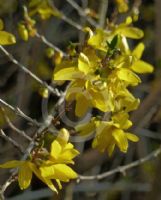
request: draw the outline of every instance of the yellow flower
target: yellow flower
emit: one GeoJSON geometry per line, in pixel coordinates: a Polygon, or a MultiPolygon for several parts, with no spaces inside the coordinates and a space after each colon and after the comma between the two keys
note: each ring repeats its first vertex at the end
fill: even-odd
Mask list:
{"type": "Polygon", "coordinates": [[[138,100],[136,100],[126,88],[129,84],[135,86],[141,82],[139,77],[130,69],[128,68],[129,64],[127,60],[121,59],[117,59],[111,62],[107,66],[103,67],[100,58],[96,54],[95,50],[90,48],[86,48],[85,53],[80,53],[78,60],[78,62],[74,61],[65,61],[56,67],[54,75],[54,80],[70,80],[71,82],[67,90],[66,97],[66,101],[76,101],[75,113],[78,117],[82,117],[88,110],[90,108],[94,107],[104,112],[111,111],[118,111],[125,107],[128,107],[128,110],[136,109],[138,104],[138,100]]]}
{"type": "Polygon", "coordinates": [[[134,60],[132,64],[133,65],[129,67],[135,72],[138,73],[152,73],[153,71],[153,66],[150,64],[142,60],[141,59],[144,49],[144,45],[143,43],[139,43],[132,52],[133,60],[134,60]]]}
{"type": "Polygon", "coordinates": [[[94,34],[90,28],[86,28],[86,32],[87,30],[90,34],[89,33],[88,45],[89,45],[97,49],[99,49],[103,51],[107,51],[107,41],[110,42],[111,42],[114,37],[114,36],[118,35],[122,37],[135,39],[139,39],[143,37],[144,35],[143,31],[141,29],[131,26],[132,20],[132,18],[131,17],[127,17],[127,19],[122,23],[118,25],[111,24],[111,29],[107,31],[108,30],[99,29],[98,28],[94,34]]]}
{"type": "Polygon", "coordinates": [[[126,21],[118,25],[111,25],[111,29],[107,31],[98,28],[94,34],[91,29],[87,27],[85,30],[89,32],[90,37],[88,41],[88,45],[79,53],[78,57],[74,57],[64,61],[57,65],[54,74],[54,81],[65,81],[69,79],[70,83],[66,93],[66,101],[76,101],[75,112],[76,116],[81,117],[85,115],[90,108],[96,108],[103,112],[117,112],[124,109],[127,112],[131,111],[137,108],[139,104],[139,99],[137,99],[127,90],[128,86],[136,86],[142,81],[136,73],[145,73],[153,71],[153,66],[141,60],[141,58],[144,48],[144,44],[139,43],[133,51],[130,50],[126,37],[128,38],[139,39],[143,37],[143,33],[140,29],[130,26],[132,22],[132,17],[127,17],[126,21]]]}
{"type": "Polygon", "coordinates": [[[117,76],[117,80],[120,80],[125,82],[126,87],[129,85],[135,86],[139,84],[141,81],[139,77],[136,73],[140,73],[138,74],[145,73],[151,73],[153,70],[153,66],[150,64],[140,59],[143,53],[144,47],[143,43],[139,43],[132,52],[130,50],[128,46],[126,38],[121,38],[121,42],[120,46],[122,53],[122,54],[117,56],[115,59],[111,60],[109,64],[112,69],[111,73],[108,78],[110,80],[115,80],[117,76]]]}
{"type": "Polygon", "coordinates": [[[126,132],[123,130],[129,129],[127,128],[131,127],[132,123],[128,118],[129,117],[127,113],[123,112],[121,112],[116,114],[112,117],[112,121],[109,122],[101,121],[97,127],[96,132],[96,136],[93,142],[93,148],[97,148],[100,152],[104,152],[106,149],[108,153],[110,157],[111,156],[114,150],[115,146],[117,146],[120,150],[122,152],[126,153],[128,148],[128,140],[130,140],[134,142],[136,142],[139,140],[137,136],[131,133],[126,132]]]}
{"type": "Polygon", "coordinates": [[[0,18],[0,45],[8,45],[16,43],[16,41],[15,36],[10,33],[6,32],[7,31],[2,31],[4,26],[3,22],[0,18]]]}
{"type": "Polygon", "coordinates": [[[13,160],[0,165],[0,168],[18,168],[18,179],[19,185],[22,190],[27,188],[30,185],[33,173],[52,190],[56,192],[58,192],[56,187],[55,186],[52,181],[52,179],[54,179],[58,185],[59,189],[63,188],[62,187],[60,181],[68,182],[71,179],[77,178],[77,173],[70,168],[67,164],[74,164],[73,158],[79,154],[79,152],[75,149],[71,143],[68,143],[69,136],[69,132],[65,129],[61,129],[56,140],[53,141],[51,145],[51,149],[50,153],[46,152],[43,148],[44,151],[39,151],[29,157],[32,159],[24,161],[13,160]]]}
{"type": "Polygon", "coordinates": [[[61,181],[67,182],[71,179],[73,179],[77,178],[77,173],[68,166],[67,164],[74,164],[73,158],[77,156],[79,153],[74,147],[71,143],[68,143],[69,135],[69,133],[65,128],[61,129],[57,138],[57,139],[52,142],[51,147],[49,159],[44,162],[43,163],[40,167],[40,169],[42,177],[49,179],[53,179],[61,181]]]}
{"type": "Polygon", "coordinates": [[[18,182],[21,190],[28,188],[31,182],[33,172],[42,182],[43,182],[52,190],[56,192],[57,192],[57,190],[50,179],[47,179],[41,176],[41,173],[37,165],[30,161],[24,161],[12,160],[0,165],[0,168],[18,168],[18,182]]]}
{"type": "Polygon", "coordinates": [[[126,0],[116,0],[117,5],[118,9],[119,12],[122,13],[129,11],[128,10],[128,4],[126,0]]]}
{"type": "Polygon", "coordinates": [[[87,111],[89,108],[94,107],[106,112],[106,111],[110,110],[108,101],[109,97],[109,96],[106,83],[103,79],[102,80],[99,74],[97,75],[95,74],[97,70],[101,64],[101,60],[96,54],[95,50],[91,48],[87,48],[82,52],[81,52],[79,56],[77,61],[66,61],[62,62],[59,66],[56,67],[54,74],[54,80],[62,80],[62,81],[66,80],[70,80],[71,82],[68,88],[66,95],[66,100],[70,101],[75,100],[76,100],[76,107],[75,111],[76,115],[80,117],[84,115],[87,111]],[[82,104],[83,102],[83,107],[81,106],[82,104]]]}
{"type": "Polygon", "coordinates": [[[139,43],[133,50],[134,51],[131,51],[128,45],[127,40],[125,37],[121,37],[120,44],[120,50],[121,48],[122,55],[117,57],[113,62],[113,65],[118,68],[124,67],[131,69],[133,72],[141,74],[146,73],[152,73],[153,71],[153,66],[150,64],[142,60],[141,59],[143,52],[145,47],[143,43],[139,43]]]}
{"type": "Polygon", "coordinates": [[[125,21],[125,22],[122,23],[116,26],[113,26],[111,34],[112,37],[112,35],[116,35],[118,34],[125,37],[135,39],[140,39],[144,36],[144,32],[140,29],[135,27],[130,26],[132,22],[132,18],[131,17],[127,17],[125,21]]]}
{"type": "Polygon", "coordinates": [[[114,150],[115,146],[119,146],[118,147],[123,153],[127,152],[128,146],[128,140],[130,140],[134,142],[136,142],[140,139],[137,136],[131,133],[123,131],[125,130],[132,126],[132,122],[127,118],[129,117],[127,113],[122,111],[112,116],[112,121],[106,122],[108,121],[101,121],[97,119],[93,118],[90,123],[77,126],[76,129],[81,135],[88,135],[96,131],[96,135],[93,141],[92,146],[93,148],[97,148],[100,152],[104,152],[106,149],[109,155],[110,156],[111,156],[114,150]]]}
{"type": "Polygon", "coordinates": [[[97,127],[96,132],[97,130],[96,137],[93,142],[92,146],[94,147],[92,148],[97,148],[100,152],[104,152],[106,149],[108,153],[110,157],[111,156],[114,150],[115,146],[119,146],[117,147],[121,150],[119,151],[126,153],[128,148],[128,139],[134,142],[136,142],[138,141],[138,137],[135,135],[131,133],[125,132],[121,129],[119,125],[112,122],[101,122],[99,126],[97,127]]]}

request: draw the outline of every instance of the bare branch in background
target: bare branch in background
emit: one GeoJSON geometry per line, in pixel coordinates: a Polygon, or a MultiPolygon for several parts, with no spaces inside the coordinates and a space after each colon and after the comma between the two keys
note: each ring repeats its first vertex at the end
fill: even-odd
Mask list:
{"type": "Polygon", "coordinates": [[[22,112],[17,106],[16,108],[12,106],[6,102],[4,100],[0,99],[0,104],[3,105],[8,108],[12,111],[17,115],[23,118],[29,122],[33,125],[38,126],[39,128],[40,124],[39,122],[38,122],[34,119],[33,119],[25,114],[24,112],[23,114],[23,110],[22,112]]]}
{"type": "Polygon", "coordinates": [[[16,60],[5,48],[0,45],[0,48],[3,52],[9,59],[11,61],[15,64],[20,67],[21,71],[22,70],[31,77],[37,82],[41,85],[46,88],[53,94],[57,96],[61,96],[61,93],[56,89],[55,89],[49,85],[44,81],[39,78],[39,77],[34,74],[28,69],[23,65],[16,60]]]}
{"type": "Polygon", "coordinates": [[[129,164],[122,166],[120,166],[114,169],[104,173],[96,175],[91,176],[87,176],[79,175],[78,181],[83,180],[100,180],[108,177],[114,174],[118,173],[122,173],[124,176],[126,173],[126,171],[130,169],[138,166],[154,158],[158,157],[161,153],[161,147],[160,147],[154,151],[146,156],[136,161],[132,162],[129,164]]]}
{"type": "Polygon", "coordinates": [[[13,130],[23,137],[30,141],[32,141],[32,138],[28,136],[25,132],[26,131],[23,131],[19,129],[15,126],[14,125],[9,118],[5,112],[4,108],[1,107],[2,112],[6,121],[11,129],[13,130]]]}
{"type": "Polygon", "coordinates": [[[5,139],[5,140],[9,142],[14,146],[22,153],[24,153],[24,151],[22,147],[14,140],[10,137],[6,135],[2,129],[0,129],[0,136],[5,139]]]}
{"type": "Polygon", "coordinates": [[[99,26],[92,18],[88,16],[85,12],[75,1],[71,0],[65,0],[75,9],[76,9],[79,15],[86,18],[86,19],[92,26],[97,27],[99,26]]]}
{"type": "Polygon", "coordinates": [[[42,35],[37,32],[36,31],[35,36],[38,38],[45,44],[49,47],[53,48],[54,50],[60,53],[64,56],[66,57],[68,55],[56,46],[47,40],[45,36],[42,35]]]}
{"type": "Polygon", "coordinates": [[[100,8],[99,15],[99,23],[100,27],[104,27],[106,21],[106,17],[108,9],[108,0],[101,0],[100,8]]]}

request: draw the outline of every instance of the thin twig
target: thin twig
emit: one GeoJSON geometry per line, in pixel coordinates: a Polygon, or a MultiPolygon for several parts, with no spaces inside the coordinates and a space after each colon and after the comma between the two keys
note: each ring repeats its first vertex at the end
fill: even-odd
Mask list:
{"type": "Polygon", "coordinates": [[[74,21],[66,16],[65,14],[57,9],[52,1],[49,2],[51,7],[53,7],[53,9],[58,11],[60,14],[60,19],[64,20],[64,21],[78,30],[81,31],[83,30],[83,27],[79,24],[74,21]]]}
{"type": "Polygon", "coordinates": [[[72,20],[62,13],[61,16],[62,21],[63,20],[70,25],[74,27],[80,31],[84,30],[83,29],[83,27],[79,24],[72,20]]]}
{"type": "Polygon", "coordinates": [[[108,0],[101,0],[100,10],[99,15],[99,23],[100,27],[102,27],[103,28],[105,24],[107,11],[108,9],[108,0]]]}
{"type": "Polygon", "coordinates": [[[0,136],[2,137],[9,142],[14,146],[22,153],[24,153],[24,151],[22,147],[14,140],[5,134],[3,130],[1,128],[0,131],[0,136]]]}
{"type": "Polygon", "coordinates": [[[84,12],[84,11],[75,1],[71,0],[66,0],[73,8],[77,10],[78,14],[83,17],[85,17],[88,22],[95,27],[96,27],[100,26],[90,17],[85,13],[87,12],[84,12]]]}
{"type": "Polygon", "coordinates": [[[10,128],[16,132],[20,135],[27,139],[27,140],[32,141],[32,138],[28,136],[25,132],[26,131],[21,130],[14,125],[9,118],[6,113],[3,107],[1,107],[1,109],[3,113],[4,117],[6,121],[10,127],[10,128]]]}
{"type": "Polygon", "coordinates": [[[10,60],[19,67],[20,67],[21,71],[22,70],[31,77],[37,82],[41,85],[46,88],[53,94],[57,96],[61,96],[61,93],[56,89],[55,89],[49,85],[44,81],[42,80],[34,74],[22,64],[17,61],[13,56],[13,55],[10,54],[5,48],[0,45],[0,48],[3,52],[9,59],[10,60]]]}
{"type": "Polygon", "coordinates": [[[17,170],[13,175],[12,173],[12,177],[11,175],[7,180],[0,188],[0,200],[5,200],[4,193],[6,189],[7,189],[10,184],[16,180],[15,177],[15,176],[17,172],[17,170]]]}
{"type": "Polygon", "coordinates": [[[42,35],[37,32],[36,32],[35,36],[41,40],[42,42],[56,51],[60,53],[64,56],[67,57],[68,55],[56,46],[52,43],[47,40],[45,36],[42,35]]]}
{"type": "Polygon", "coordinates": [[[129,164],[121,166],[118,167],[114,169],[98,175],[87,176],[79,175],[78,180],[78,181],[81,180],[100,180],[108,177],[114,174],[119,173],[125,174],[127,170],[131,169],[132,168],[136,167],[152,159],[157,157],[157,156],[161,154],[161,147],[159,147],[159,148],[152,152],[146,156],[129,164]]]}
{"type": "Polygon", "coordinates": [[[23,110],[22,112],[17,106],[16,108],[12,106],[6,102],[4,100],[0,99],[0,104],[3,105],[8,108],[12,111],[17,115],[23,118],[29,122],[33,125],[37,126],[38,128],[41,124],[38,122],[36,121],[38,120],[33,119],[25,114],[24,112],[23,114],[23,110]]]}

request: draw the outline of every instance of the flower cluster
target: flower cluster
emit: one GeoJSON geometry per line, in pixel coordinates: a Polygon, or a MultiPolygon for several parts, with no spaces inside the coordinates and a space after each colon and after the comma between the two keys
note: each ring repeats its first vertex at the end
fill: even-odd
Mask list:
{"type": "MultiPolygon", "coordinates": [[[[91,123],[95,124],[96,136],[93,142],[93,147],[97,148],[101,151],[107,149],[110,155],[116,143],[122,152],[126,152],[128,147],[127,138],[133,141],[137,141],[136,136],[132,136],[131,134],[125,133],[121,124],[129,122],[128,117],[128,112],[135,110],[139,104],[139,100],[132,95],[129,90],[129,86],[136,86],[142,81],[137,74],[150,73],[153,71],[153,67],[141,59],[144,48],[144,44],[140,43],[131,51],[129,47],[127,38],[135,39],[139,39],[143,37],[143,31],[135,27],[131,26],[132,22],[132,18],[128,17],[125,22],[118,25],[109,24],[109,30],[97,29],[95,33],[88,27],[84,30],[89,33],[89,37],[79,53],[75,52],[67,59],[62,60],[62,62],[57,65],[55,69],[53,79],[56,81],[70,81],[70,83],[66,95],[66,101],[76,101],[75,112],[76,116],[82,117],[87,113],[89,108],[96,108],[104,113],[107,112],[111,115],[111,121],[102,120],[98,124],[98,120],[93,118],[87,126],[91,126],[91,123]],[[122,121],[115,122],[114,119],[117,115],[122,117],[122,121]],[[103,132],[99,130],[103,128],[103,132]]],[[[85,124],[84,129],[87,128],[85,124]]]]}
{"type": "MultiPolygon", "coordinates": [[[[88,123],[80,124],[75,127],[76,132],[83,137],[92,134],[95,136],[92,143],[92,147],[97,149],[101,152],[107,152],[110,157],[114,151],[115,147],[119,147],[120,151],[126,153],[128,149],[128,141],[136,142],[140,139],[135,135],[127,131],[133,125],[129,118],[129,113],[138,108],[140,100],[134,97],[128,87],[134,87],[142,82],[138,74],[149,73],[153,72],[153,66],[141,59],[144,49],[144,43],[138,43],[135,48],[131,50],[129,46],[129,39],[141,39],[144,34],[142,30],[132,26],[132,22],[137,19],[128,16],[125,22],[118,24],[108,23],[108,29],[103,29],[99,28],[94,31],[87,27],[83,30],[88,36],[83,45],[75,44],[71,44],[68,49],[68,56],[63,57],[63,53],[51,51],[48,49],[47,53],[49,58],[53,58],[55,66],[53,76],[54,83],[60,84],[69,81],[65,97],[66,102],[75,102],[75,115],[80,118],[84,117],[90,109],[97,109],[98,116],[93,115],[88,123]]],[[[26,160],[19,161],[15,160],[9,161],[3,164],[0,164],[0,168],[18,168],[18,181],[21,189],[26,189],[31,184],[33,173],[52,190],[56,192],[62,188],[61,182],[67,182],[71,179],[77,178],[77,173],[69,166],[75,162],[73,160],[79,153],[69,141],[69,133],[67,129],[62,128],[56,138],[46,146],[45,143],[45,138],[43,138],[43,142],[34,148],[26,160]]],[[[28,6],[29,12],[24,6],[24,20],[18,24],[18,30],[19,34],[24,41],[28,41],[29,36],[35,36],[40,37],[35,27],[36,21],[31,18],[38,14],[44,20],[54,16],[61,18],[63,14],[46,0],[30,0],[28,6]]],[[[3,30],[3,23],[0,19],[0,45],[7,45],[15,43],[15,37],[11,34],[3,30]]],[[[115,0],[118,13],[125,13],[129,8],[126,0],[115,0]]],[[[44,98],[48,97],[48,88],[42,91],[44,98]]]]}
{"type": "Polygon", "coordinates": [[[123,111],[118,113],[117,113],[112,116],[112,120],[110,121],[101,120],[96,118],[92,118],[90,123],[77,126],[76,129],[82,136],[85,136],[91,134],[95,131],[96,132],[96,136],[93,141],[92,146],[93,148],[97,148],[100,152],[104,152],[106,149],[110,157],[111,156],[116,146],[123,152],[126,153],[128,148],[128,140],[135,142],[137,142],[139,138],[135,135],[131,133],[124,131],[126,130],[132,126],[132,122],[128,119],[129,115],[125,112],[123,111]]]}
{"type": "Polygon", "coordinates": [[[30,185],[33,173],[52,190],[56,192],[58,192],[56,187],[53,182],[53,179],[57,184],[59,189],[63,188],[62,187],[61,182],[67,182],[71,179],[73,179],[77,178],[77,173],[71,169],[68,165],[70,164],[74,164],[73,158],[77,156],[79,153],[74,147],[71,143],[68,142],[69,136],[69,132],[65,129],[61,129],[56,139],[51,143],[51,147],[49,152],[47,149],[42,147],[37,150],[37,149],[34,150],[30,156],[30,158],[25,161],[19,161],[17,160],[9,161],[5,163],[0,165],[0,168],[18,168],[18,179],[19,185],[22,190],[27,188],[30,185]]]}

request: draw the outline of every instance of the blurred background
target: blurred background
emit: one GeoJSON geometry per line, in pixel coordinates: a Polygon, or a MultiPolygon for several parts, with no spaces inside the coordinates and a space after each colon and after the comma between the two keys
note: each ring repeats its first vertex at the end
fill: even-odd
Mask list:
{"type": "MultiPolygon", "coordinates": [[[[76,161],[76,171],[81,174],[88,175],[93,175],[112,170],[121,165],[125,165],[148,155],[160,146],[161,138],[161,39],[161,0],[143,0],[142,2],[137,0],[129,0],[130,12],[135,8],[139,9],[139,20],[133,23],[134,25],[144,30],[145,35],[142,40],[146,47],[143,57],[144,60],[154,65],[154,74],[141,76],[143,83],[132,92],[141,99],[141,104],[138,110],[131,114],[131,118],[134,123],[133,130],[141,139],[137,144],[130,144],[127,155],[116,151],[111,158],[104,154],[100,154],[95,150],[91,149],[91,140],[75,143],[76,148],[82,153],[76,161]]],[[[116,173],[101,180],[81,181],[77,184],[75,181],[64,185],[64,189],[57,195],[54,194],[42,183],[34,177],[30,188],[21,192],[16,182],[9,186],[5,194],[8,200],[48,200],[52,199],[57,200],[134,200],[161,200],[161,156],[152,156],[156,158],[144,163],[135,168],[130,169],[121,173],[116,173]]],[[[19,37],[17,25],[23,20],[23,5],[28,5],[28,0],[0,0],[0,17],[4,22],[6,31],[13,33],[17,39],[17,44],[5,47],[16,59],[43,80],[50,84],[54,67],[51,57],[48,55],[49,51],[48,47],[37,37],[30,37],[26,43],[19,37]]],[[[40,86],[17,66],[6,57],[2,51],[0,51],[0,98],[4,100],[15,107],[19,107],[25,113],[29,116],[39,121],[43,121],[42,108],[42,98],[40,86]]],[[[88,25],[88,21],[84,17],[80,15],[79,10],[74,7],[66,0],[50,0],[64,15],[64,20],[52,16],[44,20],[36,16],[36,26],[38,33],[44,36],[52,43],[64,51],[71,42],[75,43],[83,41],[85,36],[75,26],[79,25],[83,26],[88,25]],[[70,20],[76,23],[73,27],[70,20]]],[[[110,19],[115,18],[118,23],[124,20],[128,14],[116,14],[114,1],[110,0],[74,0],[88,16],[99,23],[99,16],[104,17],[104,23],[106,23],[106,17],[110,19]]],[[[14,139],[26,149],[29,141],[17,134],[11,126],[13,125],[24,131],[31,137],[37,129],[20,117],[17,117],[11,110],[1,105],[0,114],[0,126],[8,135],[14,139]],[[3,108],[9,117],[9,121],[5,118],[3,108]]],[[[8,160],[19,159],[21,155],[11,144],[4,139],[0,137],[0,162],[2,163],[8,160]]],[[[10,170],[0,170],[0,184],[2,185],[9,176],[10,170]]],[[[49,113],[51,107],[55,104],[58,98],[54,96],[50,96],[47,106],[49,113]]],[[[135,46],[135,41],[131,41],[131,47],[135,46]]]]}

